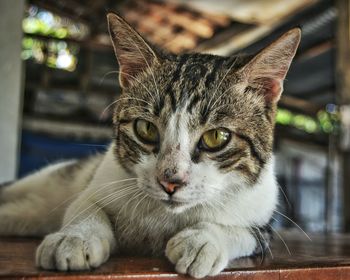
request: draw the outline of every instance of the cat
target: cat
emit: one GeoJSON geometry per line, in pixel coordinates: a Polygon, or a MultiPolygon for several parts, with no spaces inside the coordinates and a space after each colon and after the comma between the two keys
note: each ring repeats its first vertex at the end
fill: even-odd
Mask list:
{"type": "Polygon", "coordinates": [[[278,187],[274,176],[272,146],[276,107],[283,89],[283,82],[300,41],[300,29],[296,28],[291,30],[254,56],[219,57],[214,55],[193,53],[176,55],[157,50],[149,44],[118,15],[110,12],[107,16],[110,35],[119,66],[119,81],[123,92],[114,105],[113,123],[115,137],[104,154],[98,154],[86,159],[56,163],[1,189],[0,198],[0,235],[35,236],[46,236],[36,251],[36,265],[44,269],[66,271],[96,268],[107,261],[111,253],[157,256],[166,256],[175,266],[176,272],[198,278],[220,273],[227,265],[230,260],[260,252],[268,245],[267,230],[278,201],[278,187]]]}

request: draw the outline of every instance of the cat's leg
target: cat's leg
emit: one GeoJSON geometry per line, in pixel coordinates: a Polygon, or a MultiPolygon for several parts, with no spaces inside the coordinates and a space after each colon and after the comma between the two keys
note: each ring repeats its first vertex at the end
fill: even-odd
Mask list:
{"type": "Polygon", "coordinates": [[[78,161],[70,161],[53,164],[14,183],[0,188],[0,236],[8,235],[33,236],[41,236],[59,229],[61,225],[66,208],[88,184],[91,179],[91,175],[94,171],[101,160],[101,156],[97,156],[78,161]]]}
{"type": "Polygon", "coordinates": [[[76,162],[70,161],[51,165],[41,170],[18,181],[4,187],[0,188],[0,235],[37,235],[41,236],[58,229],[61,223],[64,211],[59,204],[66,198],[73,194],[73,190],[66,185],[65,175],[63,176],[64,171],[72,169],[76,162]],[[54,211],[50,211],[57,206],[58,206],[54,211]]]}
{"type": "Polygon", "coordinates": [[[184,274],[188,274],[196,278],[201,278],[208,275],[212,276],[217,274],[223,270],[231,259],[251,255],[258,245],[258,241],[252,231],[246,228],[230,227],[217,224],[203,222],[180,232],[168,241],[166,248],[166,255],[175,266],[177,272],[184,274]]]}
{"type": "Polygon", "coordinates": [[[72,203],[68,209],[64,219],[63,226],[58,232],[51,234],[46,237],[38,248],[36,254],[36,262],[38,266],[47,269],[55,269],[63,271],[74,270],[85,270],[97,267],[106,261],[116,244],[112,227],[107,214],[102,209],[98,207],[94,201],[89,200],[91,193],[86,190],[78,199],[72,203]]]}
{"type": "Polygon", "coordinates": [[[69,205],[64,216],[63,225],[58,232],[48,235],[43,241],[37,250],[36,257],[36,261],[37,265],[45,269],[55,269],[63,271],[72,270],[84,270],[96,267],[106,261],[111,253],[117,246],[113,226],[109,218],[115,214],[115,209],[106,207],[116,202],[117,192],[117,185],[121,188],[120,182],[135,180],[119,166],[115,159],[114,148],[112,144],[99,164],[98,168],[94,172],[90,172],[90,176],[93,175],[88,187],[81,192],[76,200],[69,205]]]}

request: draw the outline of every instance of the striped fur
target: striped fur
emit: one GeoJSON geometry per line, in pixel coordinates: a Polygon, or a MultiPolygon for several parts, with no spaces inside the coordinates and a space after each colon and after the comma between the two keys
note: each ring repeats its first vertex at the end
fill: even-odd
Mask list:
{"type": "Polygon", "coordinates": [[[116,101],[113,121],[115,137],[106,152],[82,162],[68,162],[50,166],[3,189],[0,194],[0,235],[41,235],[49,232],[37,250],[36,264],[44,269],[73,270],[84,270],[97,267],[107,260],[112,252],[151,255],[165,255],[175,266],[177,272],[190,275],[197,278],[218,274],[233,259],[254,254],[268,245],[267,228],[277,203],[278,189],[273,170],[272,145],[276,105],[283,88],[283,80],[296,50],[300,36],[300,30],[292,30],[255,56],[226,58],[201,54],[185,54],[177,56],[160,52],[154,49],[135,31],[117,15],[109,14],[108,18],[111,37],[120,68],[120,83],[123,88],[122,96],[116,101]],[[225,144],[210,152],[200,144],[204,132],[219,128],[231,132],[225,144]],[[157,141],[143,141],[135,128],[138,119],[150,122],[158,129],[157,141]],[[164,186],[164,180],[176,186],[176,191],[170,195],[164,186]]]}
{"type": "MultiPolygon", "coordinates": [[[[236,149],[236,160],[228,159],[224,162],[215,156],[201,152],[197,160],[199,162],[209,158],[216,162],[222,172],[230,172],[234,170],[242,175],[246,180],[252,184],[256,181],[266,161],[271,157],[273,136],[275,105],[267,106],[264,99],[257,92],[251,91],[246,92],[239,89],[240,78],[235,72],[242,67],[243,58],[224,58],[210,55],[196,54],[185,54],[180,56],[169,56],[163,59],[162,64],[152,70],[155,80],[148,75],[138,77],[139,81],[132,87],[124,89],[115,112],[115,121],[117,145],[117,153],[127,167],[138,161],[139,155],[145,153],[145,147],[132,143],[130,138],[133,134],[130,123],[138,117],[157,123],[161,133],[165,130],[173,113],[180,111],[187,115],[187,127],[189,131],[203,132],[212,127],[222,127],[229,128],[233,133],[232,139],[223,152],[219,150],[217,154],[236,149]],[[129,137],[125,136],[129,130],[129,137]]],[[[194,144],[191,151],[192,154],[196,148],[194,144]]],[[[160,151],[158,146],[155,151],[160,151]]]]}

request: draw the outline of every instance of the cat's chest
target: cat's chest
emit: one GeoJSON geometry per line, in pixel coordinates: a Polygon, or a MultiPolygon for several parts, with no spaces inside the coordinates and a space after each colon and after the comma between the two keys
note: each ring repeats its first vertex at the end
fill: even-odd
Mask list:
{"type": "Polygon", "coordinates": [[[140,254],[146,254],[151,253],[155,255],[160,255],[164,250],[167,241],[178,232],[190,224],[183,219],[179,219],[172,215],[161,213],[155,213],[140,213],[136,216],[128,215],[121,215],[114,219],[114,227],[115,235],[121,250],[127,253],[131,250],[140,254]]]}

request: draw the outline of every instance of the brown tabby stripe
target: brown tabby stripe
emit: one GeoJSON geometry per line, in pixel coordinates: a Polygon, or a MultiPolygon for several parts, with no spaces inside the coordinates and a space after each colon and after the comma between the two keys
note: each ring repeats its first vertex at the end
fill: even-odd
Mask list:
{"type": "Polygon", "coordinates": [[[243,134],[237,133],[235,133],[236,136],[243,140],[249,145],[251,152],[252,156],[258,161],[261,167],[263,167],[264,166],[266,162],[265,161],[260,154],[257,149],[256,149],[254,144],[251,138],[243,134]]]}
{"type": "MultiPolygon", "coordinates": [[[[174,72],[171,80],[169,83],[165,93],[169,95],[170,96],[171,104],[172,111],[175,112],[176,110],[176,98],[173,86],[180,78],[181,71],[185,63],[188,62],[189,56],[189,54],[185,54],[181,56],[180,57],[177,67],[174,72]]],[[[161,107],[160,110],[162,109],[161,107]]]]}
{"type": "Polygon", "coordinates": [[[155,104],[154,105],[153,112],[155,116],[159,117],[162,109],[164,108],[165,98],[165,96],[163,95],[159,98],[159,102],[158,102],[155,104]]]}
{"type": "Polygon", "coordinates": [[[120,139],[120,132],[119,134],[120,128],[120,124],[118,121],[114,135],[114,140],[116,144],[115,149],[115,151],[117,158],[121,159],[122,157],[121,158],[120,148],[121,144],[120,139]]]}
{"type": "Polygon", "coordinates": [[[126,163],[127,162],[131,162],[135,164],[139,162],[140,158],[140,153],[145,154],[150,154],[150,152],[140,145],[135,141],[128,136],[125,132],[121,131],[120,130],[118,134],[119,138],[118,136],[117,148],[116,146],[118,156],[122,162],[126,163]]]}
{"type": "Polygon", "coordinates": [[[238,159],[231,160],[219,165],[218,168],[222,170],[227,169],[232,169],[230,168],[242,159],[240,158],[236,158],[238,159]]]}
{"type": "Polygon", "coordinates": [[[191,155],[191,158],[192,162],[197,163],[199,162],[201,154],[200,150],[197,148],[195,148],[195,149],[191,155]]]}
{"type": "Polygon", "coordinates": [[[134,120],[130,119],[120,119],[117,121],[121,124],[127,124],[132,122],[134,120]]]}
{"type": "Polygon", "coordinates": [[[239,155],[240,156],[244,156],[244,151],[242,149],[234,148],[230,148],[224,152],[213,157],[213,160],[216,160],[218,162],[223,162],[232,159],[232,157],[239,155]]]}
{"type": "Polygon", "coordinates": [[[129,150],[134,151],[139,151],[144,154],[150,154],[150,152],[141,145],[134,140],[130,137],[129,136],[129,135],[122,131],[119,131],[120,135],[122,138],[122,139],[126,145],[125,145],[129,150]]]}
{"type": "Polygon", "coordinates": [[[190,99],[189,104],[187,108],[187,112],[190,113],[192,113],[192,110],[195,105],[200,101],[201,101],[201,97],[197,94],[196,94],[190,99]]]}
{"type": "MultiPolygon", "coordinates": [[[[213,68],[207,76],[204,85],[205,83],[205,87],[207,90],[216,79],[217,77],[218,70],[220,70],[222,66],[226,59],[222,58],[219,58],[215,59],[213,68]]],[[[202,90],[205,91],[205,90],[206,89],[202,90]]]]}
{"type": "Polygon", "coordinates": [[[210,87],[214,87],[209,93],[214,90],[215,92],[215,83],[219,83],[222,78],[220,74],[233,64],[236,58],[229,59],[220,57],[200,55],[201,54],[185,54],[180,56],[176,60],[176,67],[171,75],[171,77],[165,90],[165,95],[161,96],[158,103],[154,106],[153,111],[156,116],[159,116],[164,106],[166,94],[170,97],[170,103],[172,111],[175,112],[177,107],[186,102],[188,102],[187,112],[192,113],[193,107],[199,102],[203,101],[202,119],[201,123],[204,124],[207,120],[210,110],[207,109],[208,104],[205,104],[203,97],[210,87]]]}
{"type": "MultiPolygon", "coordinates": [[[[251,59],[234,57],[224,58],[211,55],[199,54],[184,54],[178,56],[172,55],[164,57],[163,63],[154,68],[154,77],[149,79],[148,74],[143,77],[144,87],[137,86],[125,90],[130,96],[145,100],[146,104],[136,102],[135,106],[127,110],[128,102],[123,102],[116,114],[123,119],[116,121],[117,125],[128,123],[141,116],[146,116],[150,119],[156,117],[161,134],[168,123],[172,115],[178,108],[185,109],[190,137],[193,137],[192,131],[202,130],[202,125],[213,127],[231,127],[236,121],[242,124],[242,129],[236,134],[238,146],[229,145],[218,152],[209,154],[196,148],[191,151],[191,159],[195,164],[206,158],[211,159],[222,172],[238,171],[243,178],[250,182],[256,181],[265,163],[271,154],[272,146],[272,134],[275,105],[267,106],[262,98],[254,98],[254,94],[259,94],[258,89],[249,86],[246,93],[236,90],[229,93],[228,88],[240,81],[241,77],[239,70],[251,59]],[[144,86],[151,92],[160,91],[151,98],[150,94],[145,92],[144,86]],[[218,98],[221,98],[215,104],[217,108],[211,108],[218,98]],[[151,103],[151,106],[145,105],[151,103]]],[[[138,163],[142,154],[153,154],[162,153],[157,144],[153,147],[144,145],[135,139],[135,135],[128,134],[123,129],[118,127],[116,131],[117,153],[123,165],[131,169],[134,163],[138,163]]],[[[164,156],[159,154],[158,158],[164,156]]]]}
{"type": "Polygon", "coordinates": [[[259,167],[258,172],[254,172],[250,169],[248,165],[244,163],[239,163],[235,168],[236,170],[241,172],[246,178],[250,184],[252,184],[256,183],[257,179],[258,179],[259,175],[261,169],[259,167]]]}

